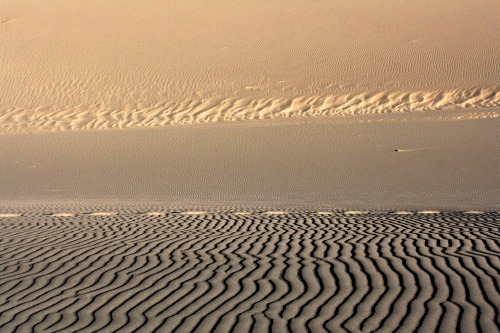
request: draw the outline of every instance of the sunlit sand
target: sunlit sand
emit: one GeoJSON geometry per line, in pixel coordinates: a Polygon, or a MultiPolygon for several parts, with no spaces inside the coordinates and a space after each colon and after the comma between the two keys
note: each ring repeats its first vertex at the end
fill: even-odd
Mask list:
{"type": "Polygon", "coordinates": [[[500,227],[499,198],[500,87],[498,2],[493,0],[281,0],[153,0],[149,1],[91,0],[1,0],[0,5],[0,332],[429,332],[498,332],[500,227]]]}

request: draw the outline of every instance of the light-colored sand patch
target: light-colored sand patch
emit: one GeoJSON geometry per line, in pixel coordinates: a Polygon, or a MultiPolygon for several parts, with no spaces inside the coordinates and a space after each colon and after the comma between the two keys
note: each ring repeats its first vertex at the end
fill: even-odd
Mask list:
{"type": "Polygon", "coordinates": [[[209,213],[205,211],[184,211],[186,212],[182,212],[179,214],[184,215],[205,215],[209,213]]]}
{"type": "Polygon", "coordinates": [[[250,213],[248,212],[236,212],[232,214],[236,215],[250,215],[250,213]]]}
{"type": "Polygon", "coordinates": [[[463,213],[468,214],[484,214],[484,211],[478,211],[472,210],[470,211],[466,211],[463,213]]]}
{"type": "Polygon", "coordinates": [[[334,213],[330,212],[318,212],[315,214],[322,215],[331,215],[334,213]]]}
{"type": "Polygon", "coordinates": [[[50,216],[61,217],[72,217],[77,215],[73,213],[55,213],[50,216]]]}
{"type": "Polygon", "coordinates": [[[430,210],[424,210],[422,211],[418,211],[419,214],[438,214],[442,213],[440,211],[430,210]]]}
{"type": "Polygon", "coordinates": [[[413,212],[401,211],[397,211],[399,212],[395,212],[392,214],[401,215],[408,215],[413,214],[413,212]]]}
{"type": "Polygon", "coordinates": [[[349,215],[365,214],[367,214],[370,212],[366,211],[345,211],[344,214],[349,215]]]}
{"type": "Polygon", "coordinates": [[[1,11],[6,17],[0,27],[0,134],[40,131],[63,131],[177,125],[282,118],[326,117],[494,107],[500,104],[498,53],[499,55],[497,4],[492,0],[401,1],[383,0],[348,1],[342,0],[288,1],[243,0],[235,1],[149,1],[145,4],[137,1],[33,1],[2,0],[1,11]]]}
{"type": "Polygon", "coordinates": [[[167,214],[164,212],[149,212],[147,213],[146,214],[146,215],[151,216],[164,216],[167,214]]]}
{"type": "Polygon", "coordinates": [[[263,214],[272,215],[282,215],[290,213],[286,211],[268,211],[263,214]]]}
{"type": "Polygon", "coordinates": [[[93,212],[95,213],[91,213],[88,215],[97,216],[108,216],[117,215],[117,213],[115,212],[93,212]]]}
{"type": "Polygon", "coordinates": [[[8,213],[3,213],[5,214],[0,214],[0,217],[17,217],[21,216],[20,214],[8,213]]]}

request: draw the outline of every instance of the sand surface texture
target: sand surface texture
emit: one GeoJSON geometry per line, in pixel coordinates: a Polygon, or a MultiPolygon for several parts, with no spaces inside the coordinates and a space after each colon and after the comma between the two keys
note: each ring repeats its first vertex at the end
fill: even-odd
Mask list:
{"type": "Polygon", "coordinates": [[[500,125],[500,6],[497,0],[137,0],[0,0],[0,332],[314,332],[475,332],[500,333],[499,159],[500,125]]]}
{"type": "Polygon", "coordinates": [[[413,1],[369,0],[268,1],[263,0],[217,1],[186,0],[120,1],[5,0],[0,3],[0,133],[138,127],[258,119],[346,115],[494,107],[500,105],[498,55],[500,51],[498,18],[499,4],[494,0],[413,1]]]}
{"type": "Polygon", "coordinates": [[[49,206],[34,208],[3,208],[0,220],[0,332],[327,332],[497,332],[500,302],[499,287],[499,213],[490,212],[390,211],[347,212],[324,209],[320,212],[277,208],[240,210],[235,207],[193,211],[155,207],[144,209],[108,207],[49,206]]]}
{"type": "Polygon", "coordinates": [[[468,120],[440,119],[435,114],[428,119],[403,115],[385,115],[374,122],[327,123],[323,120],[317,123],[284,123],[280,121],[260,121],[249,123],[231,123],[178,127],[4,135],[0,139],[0,205],[10,201],[29,201],[40,202],[61,201],[77,203],[92,200],[96,203],[113,202],[151,202],[229,205],[236,204],[252,206],[261,203],[276,205],[321,205],[352,210],[382,209],[461,210],[498,210],[500,193],[499,163],[500,119],[472,119],[468,120]]]}

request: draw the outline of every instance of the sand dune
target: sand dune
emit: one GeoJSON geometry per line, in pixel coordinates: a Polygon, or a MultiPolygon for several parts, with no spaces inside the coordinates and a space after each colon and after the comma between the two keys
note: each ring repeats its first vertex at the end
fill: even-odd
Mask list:
{"type": "Polygon", "coordinates": [[[498,55],[500,51],[498,36],[497,3],[493,0],[470,1],[466,0],[416,2],[380,0],[347,1],[333,0],[306,1],[298,0],[281,1],[247,0],[240,1],[154,0],[147,3],[112,1],[24,1],[6,0],[0,6],[0,133],[118,128],[288,117],[318,117],[340,115],[498,107],[500,103],[498,55]]]}
{"type": "Polygon", "coordinates": [[[242,210],[207,210],[204,215],[182,214],[184,210],[160,209],[115,209],[116,215],[91,215],[111,208],[54,206],[50,211],[46,208],[4,209],[0,222],[0,332],[189,332],[193,331],[242,332],[256,331],[269,332],[415,332],[498,332],[497,321],[500,304],[499,285],[499,215],[496,211],[473,214],[450,212],[427,214],[396,215],[389,211],[368,211],[361,215],[346,216],[344,212],[335,210],[309,211],[274,208],[275,212],[286,211],[287,215],[268,214],[269,210],[245,210],[249,215],[234,214],[242,210]],[[166,216],[154,216],[147,213],[164,211],[166,216]],[[77,216],[56,216],[60,212],[73,213],[77,216]]]}
{"type": "Polygon", "coordinates": [[[498,2],[494,0],[312,0],[150,0],[146,1],[56,0],[1,0],[0,5],[0,332],[498,332],[500,301],[498,135],[500,108],[498,2]]]}
{"type": "MultiPolygon", "coordinates": [[[[473,88],[475,89],[423,92],[372,92],[368,93],[319,96],[302,96],[293,98],[241,99],[224,99],[190,100],[177,103],[169,102],[165,104],[159,103],[149,108],[116,110],[100,107],[93,109],[91,113],[87,109],[79,107],[68,109],[46,110],[4,110],[0,115],[0,134],[15,133],[93,129],[104,129],[208,123],[228,121],[307,117],[323,117],[423,111],[450,110],[492,108],[500,106],[500,92],[499,88],[485,89],[473,88]]],[[[500,116],[495,108],[489,113],[483,116],[495,118],[500,116]]]]}
{"type": "MultiPolygon", "coordinates": [[[[324,119],[303,123],[296,121],[280,121],[223,123],[200,126],[149,128],[108,131],[72,131],[53,133],[0,135],[0,204],[17,200],[24,201],[77,203],[93,200],[100,204],[124,201],[134,203],[153,202],[219,205],[232,203],[251,206],[262,203],[271,205],[292,204],[322,205],[339,208],[356,208],[360,211],[377,208],[406,210],[497,210],[499,206],[498,150],[500,118],[457,121],[437,118],[436,113],[428,118],[426,114],[369,116],[370,120],[327,123],[324,119]]],[[[456,117],[468,116],[456,111],[456,117]]],[[[114,212],[113,207],[102,212],[114,212]]]]}

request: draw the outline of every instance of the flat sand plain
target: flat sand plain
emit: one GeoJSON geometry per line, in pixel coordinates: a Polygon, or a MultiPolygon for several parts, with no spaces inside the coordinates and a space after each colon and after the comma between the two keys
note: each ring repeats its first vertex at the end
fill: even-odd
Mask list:
{"type": "Polygon", "coordinates": [[[448,119],[446,112],[421,114],[410,118],[405,114],[358,118],[349,117],[345,123],[333,122],[259,121],[119,130],[74,131],[51,133],[2,135],[0,139],[0,190],[1,202],[89,202],[93,204],[129,202],[190,203],[194,205],[277,205],[322,206],[347,209],[458,209],[499,210],[500,180],[498,176],[500,135],[498,131],[500,119],[448,119]]]}

